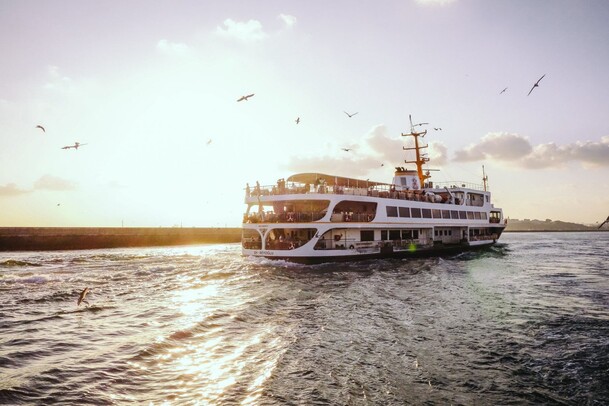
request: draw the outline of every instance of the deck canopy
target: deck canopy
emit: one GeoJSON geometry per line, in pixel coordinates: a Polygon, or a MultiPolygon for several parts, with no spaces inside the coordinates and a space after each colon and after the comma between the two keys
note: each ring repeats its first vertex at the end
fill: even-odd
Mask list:
{"type": "Polygon", "coordinates": [[[377,186],[380,185],[384,185],[389,186],[389,184],[385,183],[337,176],[318,173],[301,173],[290,176],[286,181],[305,184],[311,184],[313,185],[322,181],[327,185],[331,186],[354,187],[364,188],[377,186]]]}

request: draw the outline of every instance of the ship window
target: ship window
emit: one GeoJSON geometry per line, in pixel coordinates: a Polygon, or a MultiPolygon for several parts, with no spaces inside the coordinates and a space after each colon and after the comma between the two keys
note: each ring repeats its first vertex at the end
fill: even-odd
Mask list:
{"type": "Polygon", "coordinates": [[[466,213],[465,211],[459,211],[459,218],[461,219],[465,219],[467,218],[466,213]]]}
{"type": "Polygon", "coordinates": [[[452,219],[459,219],[459,212],[455,210],[453,210],[452,212],[451,210],[451,215],[452,219]]]}
{"type": "Polygon", "coordinates": [[[476,219],[480,220],[481,219],[481,215],[480,212],[474,212],[475,218],[476,219]]]}
{"type": "Polygon", "coordinates": [[[398,217],[398,212],[397,207],[393,206],[387,206],[386,209],[388,218],[389,217],[398,217]]]}
{"type": "Polygon", "coordinates": [[[421,209],[419,208],[411,208],[411,214],[413,218],[421,218],[421,209]]]}
{"type": "Polygon", "coordinates": [[[243,229],[242,240],[242,245],[244,249],[262,249],[262,241],[261,236],[257,230],[247,229],[243,229]]]}
{"type": "Polygon", "coordinates": [[[432,212],[433,218],[439,218],[443,217],[441,215],[441,210],[437,209],[433,209],[432,212]]]}
{"type": "Polygon", "coordinates": [[[265,244],[265,249],[276,250],[289,250],[298,248],[308,242],[314,236],[318,229],[310,228],[276,228],[269,231],[265,244]]]}
{"type": "Polygon", "coordinates": [[[450,211],[448,210],[442,210],[442,218],[446,219],[450,219],[451,218],[450,211]]]}
{"type": "Polygon", "coordinates": [[[424,209],[426,208],[420,210],[422,210],[422,217],[425,218],[432,218],[431,213],[431,209],[424,209]]]}
{"type": "Polygon", "coordinates": [[[473,212],[469,211],[467,213],[467,219],[472,220],[470,219],[474,219],[474,215],[473,212]]]}
{"type": "Polygon", "coordinates": [[[400,238],[400,230],[389,230],[389,239],[392,240],[399,240],[400,238]]]}
{"type": "Polygon", "coordinates": [[[481,214],[481,218],[484,220],[488,219],[487,218],[487,214],[486,212],[482,212],[481,214]]]}
{"type": "Polygon", "coordinates": [[[360,222],[366,222],[371,221],[375,214],[377,207],[377,203],[343,200],[336,204],[332,211],[330,221],[335,222],[351,221],[360,222]],[[348,215],[349,220],[345,220],[347,219],[346,215],[348,215]]]}
{"type": "Polygon", "coordinates": [[[361,230],[360,233],[360,241],[374,241],[374,230],[361,230]]]}
{"type": "Polygon", "coordinates": [[[381,230],[381,240],[387,240],[387,236],[388,236],[387,230],[381,230]]]}
{"type": "Polygon", "coordinates": [[[410,217],[410,209],[407,207],[399,207],[399,217],[403,217],[408,218],[410,217]]]}
{"type": "Polygon", "coordinates": [[[413,238],[414,239],[418,239],[419,237],[419,231],[418,229],[416,230],[412,230],[413,238]]]}
{"type": "Polygon", "coordinates": [[[412,231],[410,230],[403,230],[401,231],[402,237],[402,239],[406,240],[408,239],[412,239],[412,231]]]}

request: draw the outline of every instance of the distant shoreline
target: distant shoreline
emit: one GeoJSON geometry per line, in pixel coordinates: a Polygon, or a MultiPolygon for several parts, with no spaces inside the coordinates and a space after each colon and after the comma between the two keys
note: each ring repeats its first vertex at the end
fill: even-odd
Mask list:
{"type": "MultiPolygon", "coordinates": [[[[76,250],[114,248],[149,247],[190,245],[222,243],[237,243],[241,241],[241,228],[148,228],[80,227],[0,227],[0,252],[15,251],[35,251],[76,250]]],[[[609,230],[593,230],[589,229],[571,230],[512,230],[506,229],[504,233],[579,232],[605,232],[609,230]]]]}
{"type": "Polygon", "coordinates": [[[76,250],[110,248],[147,247],[188,245],[222,243],[235,243],[241,241],[241,228],[151,228],[75,227],[0,227],[0,251],[30,251],[63,250],[76,250]]]}

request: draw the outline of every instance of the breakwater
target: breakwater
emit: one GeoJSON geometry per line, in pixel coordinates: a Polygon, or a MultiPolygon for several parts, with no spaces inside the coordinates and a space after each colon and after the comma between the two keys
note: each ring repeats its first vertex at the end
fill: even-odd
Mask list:
{"type": "Polygon", "coordinates": [[[241,228],[123,228],[103,227],[99,228],[79,227],[0,227],[0,251],[64,250],[130,247],[166,246],[214,243],[231,243],[240,241],[241,228]]]}

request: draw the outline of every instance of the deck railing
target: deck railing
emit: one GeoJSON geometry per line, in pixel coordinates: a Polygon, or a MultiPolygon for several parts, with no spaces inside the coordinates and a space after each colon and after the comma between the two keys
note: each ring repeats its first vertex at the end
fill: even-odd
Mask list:
{"type": "MultiPolygon", "coordinates": [[[[397,193],[414,193],[419,191],[407,190],[397,190],[398,185],[384,184],[376,184],[371,186],[365,181],[360,181],[357,185],[349,186],[323,185],[313,185],[305,186],[295,183],[289,183],[285,186],[279,187],[275,185],[268,185],[252,188],[248,191],[247,187],[245,190],[247,196],[267,196],[287,194],[310,194],[314,193],[321,194],[358,195],[392,198],[398,198],[397,193]]],[[[445,189],[465,188],[482,191],[484,190],[482,185],[469,182],[454,181],[448,182],[438,182],[426,184],[426,189],[445,189]]]]}

